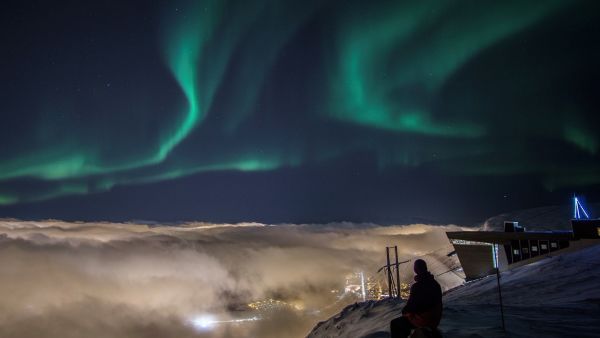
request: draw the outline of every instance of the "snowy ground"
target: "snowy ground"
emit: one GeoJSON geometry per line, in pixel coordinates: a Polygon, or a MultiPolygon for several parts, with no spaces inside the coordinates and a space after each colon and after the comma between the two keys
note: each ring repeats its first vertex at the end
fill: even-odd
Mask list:
{"type": "MultiPolygon", "coordinates": [[[[444,296],[444,314],[440,328],[445,337],[600,337],[600,244],[580,251],[546,258],[540,261],[503,273],[501,281],[506,325],[506,332],[502,332],[495,275],[468,283],[449,292],[444,296]]],[[[389,321],[400,314],[404,303],[390,300],[376,302],[372,301],[349,306],[339,314],[317,325],[309,335],[308,338],[341,337],[385,338],[389,336],[389,321]]]]}

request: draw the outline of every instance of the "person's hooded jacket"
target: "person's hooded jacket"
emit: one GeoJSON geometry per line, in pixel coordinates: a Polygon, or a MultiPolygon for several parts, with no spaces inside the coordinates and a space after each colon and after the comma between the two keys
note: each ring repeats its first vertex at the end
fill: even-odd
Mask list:
{"type": "Polygon", "coordinates": [[[411,322],[415,327],[425,327],[436,328],[441,320],[442,310],[442,292],[439,283],[435,280],[433,274],[426,272],[415,276],[415,282],[411,288],[410,296],[405,307],[403,308],[402,312],[411,322]]]}

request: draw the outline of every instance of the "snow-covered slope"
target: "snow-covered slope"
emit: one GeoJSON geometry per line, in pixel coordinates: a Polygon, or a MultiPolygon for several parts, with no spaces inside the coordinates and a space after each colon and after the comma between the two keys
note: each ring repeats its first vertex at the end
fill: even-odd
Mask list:
{"type": "MultiPolygon", "coordinates": [[[[503,273],[501,280],[506,326],[506,332],[502,332],[495,275],[468,283],[449,292],[444,296],[444,313],[440,328],[445,337],[600,337],[600,244],[575,252],[546,258],[538,262],[503,273]]],[[[391,300],[385,300],[377,302],[372,301],[350,305],[339,314],[317,325],[307,337],[311,338],[324,337],[380,338],[389,337],[389,322],[401,313],[403,302],[391,300]]]]}
{"type": "MultiPolygon", "coordinates": [[[[518,221],[529,230],[570,230],[570,219],[573,214],[573,209],[572,205],[566,204],[564,205],[540,207],[531,209],[527,209],[504,213],[490,218],[485,221],[483,226],[484,230],[503,230],[504,221],[518,221]]],[[[600,203],[586,205],[587,210],[593,213],[593,217],[598,216],[596,211],[600,211],[600,203]]]]}

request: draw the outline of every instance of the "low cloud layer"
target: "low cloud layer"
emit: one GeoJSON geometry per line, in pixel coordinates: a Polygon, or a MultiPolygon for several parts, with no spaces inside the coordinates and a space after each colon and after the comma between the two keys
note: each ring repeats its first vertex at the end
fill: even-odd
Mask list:
{"type": "MultiPolygon", "coordinates": [[[[455,273],[444,273],[456,266],[455,258],[445,256],[451,250],[444,231],[463,229],[456,226],[411,225],[382,227],[372,224],[341,223],[321,225],[210,224],[192,223],[174,226],[122,223],[71,223],[58,221],[28,222],[4,219],[0,224],[0,336],[12,337],[257,337],[303,336],[318,321],[326,318],[352,299],[339,300],[330,293],[332,289],[343,287],[345,275],[359,270],[377,277],[377,269],[385,263],[385,246],[397,245],[402,260],[424,255],[431,268],[447,289],[463,281],[455,273]],[[278,299],[297,306],[302,310],[284,309],[267,315],[253,314],[244,304],[262,299],[278,299]],[[261,320],[233,323],[220,323],[208,330],[198,318],[211,313],[214,322],[258,316],[261,320]]],[[[401,270],[404,281],[413,278],[409,264],[405,264],[401,270]]]]}

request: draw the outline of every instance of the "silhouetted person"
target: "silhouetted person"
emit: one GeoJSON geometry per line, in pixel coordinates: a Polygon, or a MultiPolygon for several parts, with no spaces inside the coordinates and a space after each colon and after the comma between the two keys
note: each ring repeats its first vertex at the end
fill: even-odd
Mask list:
{"type": "Polygon", "coordinates": [[[442,311],[442,296],[441,287],[432,274],[428,271],[426,261],[419,259],[414,262],[415,282],[411,287],[410,296],[405,306],[402,311],[402,316],[391,321],[391,338],[409,337],[413,329],[418,328],[429,328],[435,336],[440,336],[439,332],[437,328],[441,319],[442,311]]]}

